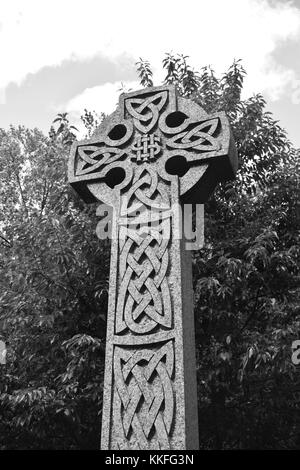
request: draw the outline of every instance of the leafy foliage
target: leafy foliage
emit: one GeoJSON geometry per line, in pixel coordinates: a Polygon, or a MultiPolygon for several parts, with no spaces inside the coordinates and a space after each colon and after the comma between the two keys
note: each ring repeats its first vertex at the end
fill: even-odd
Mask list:
{"type": "Polygon", "coordinates": [[[97,446],[98,438],[90,424],[101,411],[101,385],[102,381],[109,253],[108,244],[96,242],[94,208],[85,207],[69,187],[66,178],[66,164],[69,151],[70,125],[65,119],[63,131],[59,122],[58,130],[51,129],[50,137],[46,137],[38,130],[30,130],[20,127],[1,132],[1,232],[2,236],[1,257],[1,292],[0,296],[2,331],[8,346],[8,364],[0,368],[0,395],[1,430],[0,447],[17,448],[67,448],[97,446]]]}
{"type": "MultiPolygon", "coordinates": [[[[265,99],[259,94],[242,101],[241,94],[245,72],[240,61],[236,61],[220,79],[209,66],[197,73],[189,66],[187,56],[167,54],[163,62],[166,73],[165,83],[174,83],[182,95],[193,98],[209,113],[225,110],[231,122],[238,148],[240,167],[236,181],[220,185],[206,206],[206,245],[201,251],[194,253],[194,279],[200,438],[202,449],[299,448],[299,370],[291,362],[291,342],[298,338],[300,323],[299,292],[299,154],[288,140],[285,132],[265,109],[265,99]]],[[[66,178],[66,164],[70,147],[77,130],[70,125],[67,113],[60,113],[46,136],[38,130],[12,126],[8,131],[0,129],[0,338],[8,344],[7,364],[0,367],[0,449],[75,449],[98,448],[99,442],[103,378],[110,245],[96,239],[95,230],[97,222],[94,205],[86,206],[69,187],[66,178]]],[[[142,86],[152,86],[152,71],[149,63],[140,59],[137,66],[142,86]]],[[[103,117],[85,110],[82,120],[90,137],[103,117]]]]}
{"type": "Polygon", "coordinates": [[[139,74],[141,85],[145,87],[152,87],[153,83],[152,79],[153,73],[150,67],[150,65],[148,61],[144,61],[144,60],[140,58],[140,59],[136,64],[138,74],[139,74]]]}

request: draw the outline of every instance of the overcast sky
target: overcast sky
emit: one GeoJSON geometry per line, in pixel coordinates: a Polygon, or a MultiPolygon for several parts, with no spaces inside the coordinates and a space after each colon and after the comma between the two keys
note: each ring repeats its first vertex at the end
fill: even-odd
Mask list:
{"type": "Polygon", "coordinates": [[[155,73],[155,84],[160,85],[163,76],[161,62],[166,52],[182,53],[190,56],[190,64],[197,70],[209,64],[219,73],[224,72],[231,64],[234,58],[241,58],[248,74],[245,82],[244,99],[257,92],[262,92],[267,100],[269,109],[287,130],[292,141],[300,148],[300,0],[163,0],[150,2],[133,0],[80,0],[0,0],[0,127],[19,124],[48,130],[57,112],[68,111],[73,121],[77,121],[84,108],[108,113],[114,110],[117,101],[121,82],[132,89],[138,87],[135,64],[139,57],[149,60],[155,73]]]}

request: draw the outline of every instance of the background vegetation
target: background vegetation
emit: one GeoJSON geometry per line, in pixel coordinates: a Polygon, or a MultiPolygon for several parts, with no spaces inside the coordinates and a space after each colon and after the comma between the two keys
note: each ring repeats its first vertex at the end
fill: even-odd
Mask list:
{"type": "MultiPolygon", "coordinates": [[[[245,72],[240,61],[235,61],[221,78],[208,66],[197,73],[189,67],[186,57],[167,54],[163,62],[166,73],[165,83],[175,83],[183,96],[194,98],[208,113],[225,110],[231,121],[238,149],[240,164],[237,181],[221,185],[206,205],[206,246],[194,255],[194,278],[200,442],[202,449],[296,449],[300,444],[300,371],[291,361],[291,343],[299,338],[300,324],[299,251],[299,155],[288,140],[285,132],[265,108],[265,99],[259,94],[245,100],[240,100],[245,72]]],[[[8,346],[7,364],[0,366],[0,449],[82,449],[99,447],[110,247],[107,241],[99,241],[95,234],[96,223],[95,205],[86,206],[67,184],[66,167],[70,145],[77,134],[66,113],[58,115],[47,136],[39,130],[13,126],[8,130],[0,129],[0,337],[8,346]]],[[[142,86],[153,85],[150,63],[140,60],[137,67],[142,86]]],[[[103,118],[86,110],[82,117],[88,137],[103,118]]]]}

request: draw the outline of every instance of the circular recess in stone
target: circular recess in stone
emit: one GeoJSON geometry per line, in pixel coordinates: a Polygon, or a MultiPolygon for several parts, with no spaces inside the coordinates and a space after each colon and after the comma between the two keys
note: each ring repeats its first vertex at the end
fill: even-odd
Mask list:
{"type": "Polygon", "coordinates": [[[128,142],[130,139],[132,135],[133,131],[133,127],[132,122],[128,121],[121,121],[114,125],[112,125],[110,129],[109,128],[105,137],[104,136],[104,141],[108,146],[115,147],[121,146],[128,142]]]}
{"type": "Polygon", "coordinates": [[[181,126],[188,117],[187,115],[180,111],[176,111],[171,113],[166,116],[165,122],[168,127],[175,128],[181,126]]]}
{"type": "Polygon", "coordinates": [[[112,189],[116,186],[120,184],[124,181],[126,174],[125,170],[119,166],[108,171],[104,179],[105,183],[112,189]]]}
{"type": "Polygon", "coordinates": [[[127,131],[127,129],[125,125],[123,124],[117,124],[109,131],[108,136],[111,140],[120,140],[126,135],[127,131]]]}
{"type": "Polygon", "coordinates": [[[180,177],[184,176],[185,173],[189,170],[189,166],[185,157],[181,155],[176,155],[174,156],[169,158],[166,163],[165,166],[166,172],[171,175],[176,175],[180,177]]]}

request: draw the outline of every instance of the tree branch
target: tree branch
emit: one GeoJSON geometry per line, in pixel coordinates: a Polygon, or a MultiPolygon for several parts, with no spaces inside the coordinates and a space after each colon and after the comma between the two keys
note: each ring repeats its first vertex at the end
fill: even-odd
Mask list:
{"type": "Polygon", "coordinates": [[[258,304],[259,294],[261,287],[259,287],[257,291],[253,308],[250,314],[246,320],[239,333],[242,333],[250,322],[254,317],[256,313],[258,304]]]}
{"type": "Polygon", "coordinates": [[[6,243],[8,247],[12,247],[12,243],[2,235],[0,233],[0,238],[6,243]]]}

